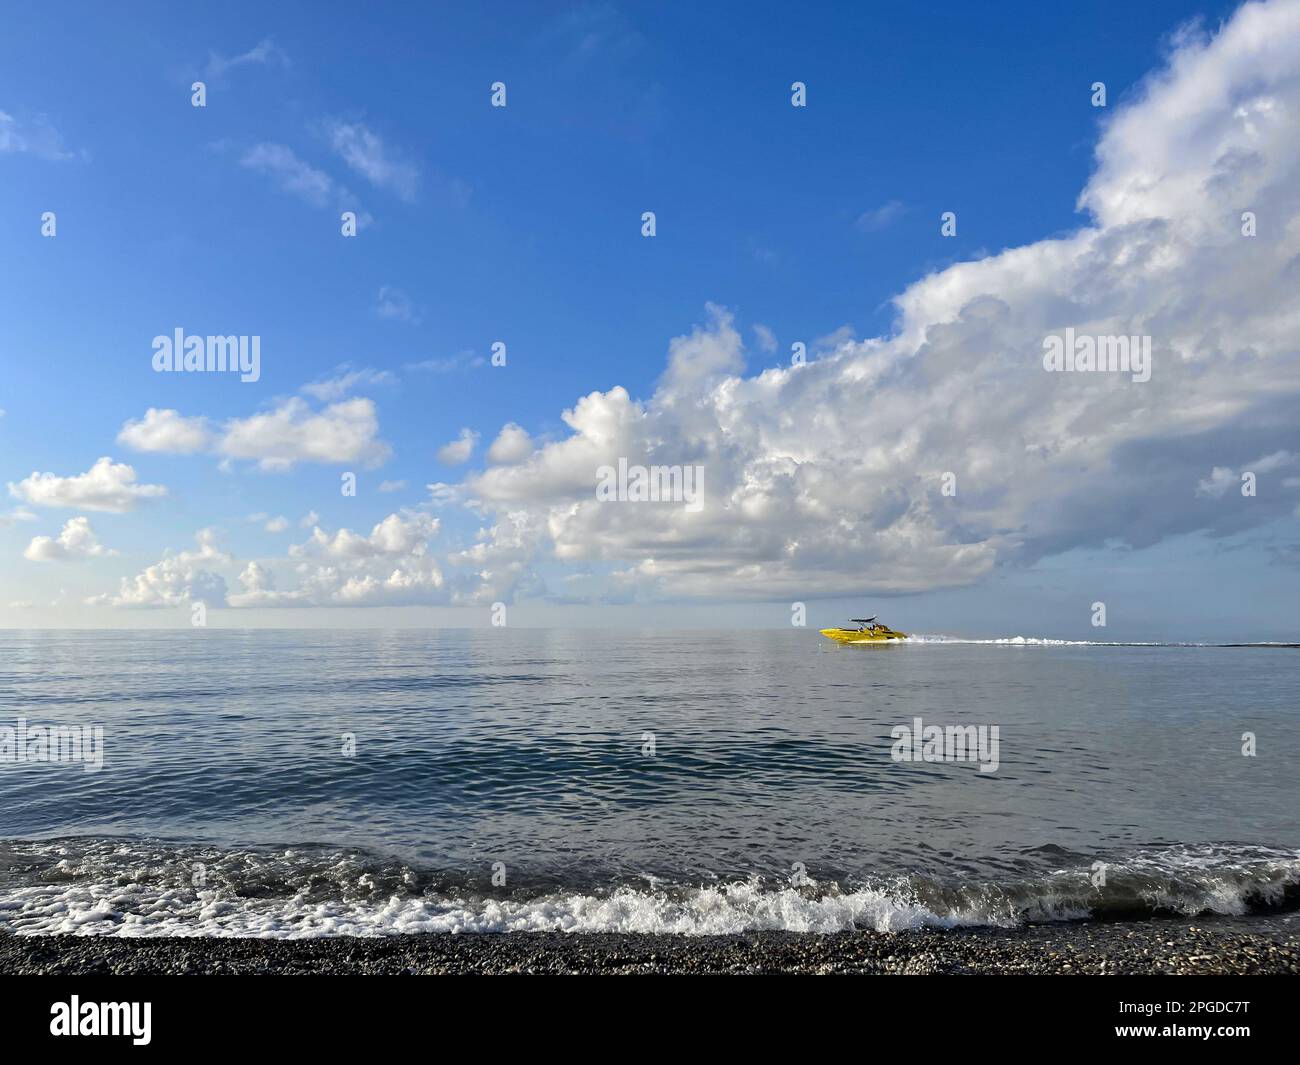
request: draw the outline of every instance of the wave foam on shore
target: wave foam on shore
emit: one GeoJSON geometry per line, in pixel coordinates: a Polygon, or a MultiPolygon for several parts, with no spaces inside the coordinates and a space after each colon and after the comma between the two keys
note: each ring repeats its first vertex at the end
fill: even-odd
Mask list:
{"type": "Polygon", "coordinates": [[[569,932],[653,933],[695,936],[760,931],[827,933],[851,930],[902,931],[924,928],[1017,927],[1027,923],[1264,912],[1300,907],[1300,854],[1264,848],[1177,848],[1139,853],[1107,865],[1103,884],[1089,865],[1075,865],[1014,882],[944,882],[912,875],[871,877],[855,884],[807,879],[782,883],[755,877],[702,885],[622,884],[577,891],[559,889],[491,893],[355,851],[304,848],[228,851],[144,842],[80,841],[5,844],[0,892],[0,930],[23,935],[176,936],[302,938],[430,933],[569,932]]]}

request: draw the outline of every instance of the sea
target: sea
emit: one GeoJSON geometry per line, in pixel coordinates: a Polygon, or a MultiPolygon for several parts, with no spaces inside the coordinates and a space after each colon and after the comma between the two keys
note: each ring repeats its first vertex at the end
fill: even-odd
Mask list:
{"type": "Polygon", "coordinates": [[[1020,927],[1035,922],[1238,919],[1300,908],[1300,649],[1291,646],[1123,645],[1014,636],[972,640],[925,634],[898,644],[838,646],[811,631],[247,630],[189,628],[159,631],[0,631],[0,933],[130,936],[299,937],[550,931],[703,934],[1020,927]]]}

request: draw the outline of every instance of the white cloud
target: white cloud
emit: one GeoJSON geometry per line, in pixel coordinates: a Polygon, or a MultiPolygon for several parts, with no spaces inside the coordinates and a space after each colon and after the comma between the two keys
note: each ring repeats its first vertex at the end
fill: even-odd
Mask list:
{"type": "Polygon", "coordinates": [[[441,571],[431,559],[418,566],[395,567],[386,574],[369,574],[349,576],[340,587],[332,587],[334,571],[318,572],[315,579],[318,588],[329,588],[329,601],[332,605],[363,606],[417,605],[444,601],[439,594],[444,582],[441,571]]]}
{"type": "Polygon", "coordinates": [[[288,57],[270,38],[265,38],[248,51],[228,58],[224,57],[215,52],[210,52],[208,61],[204,71],[204,79],[211,81],[220,81],[227,72],[240,66],[253,65],[282,65],[286,67],[290,65],[288,57]]]}
{"type": "MultiPolygon", "coordinates": [[[[1285,450],[1281,450],[1260,457],[1243,465],[1240,474],[1234,469],[1226,467],[1214,467],[1208,477],[1199,481],[1196,488],[1196,495],[1213,498],[1222,498],[1230,487],[1238,489],[1241,487],[1241,474],[1250,472],[1258,476],[1275,470],[1291,463],[1296,456],[1285,450]]],[[[1283,480],[1284,487],[1289,486],[1288,481],[1283,480]]]]}
{"type": "Polygon", "coordinates": [[[38,536],[33,538],[24,552],[24,557],[31,561],[56,561],[105,556],[115,554],[100,544],[96,535],[86,517],[75,517],[66,522],[57,538],[38,536]]]}
{"type": "Polygon", "coordinates": [[[902,215],[906,209],[903,203],[897,200],[891,200],[882,205],[864,212],[857,218],[855,225],[860,231],[868,233],[876,232],[888,227],[902,215]]]}
{"type": "Polygon", "coordinates": [[[744,370],[743,347],[740,336],[731,326],[731,314],[722,308],[709,303],[706,307],[712,321],[722,327],[711,329],[696,328],[691,334],[674,338],[669,345],[668,366],[660,382],[660,394],[671,401],[679,394],[705,392],[712,385],[731,375],[740,373],[744,370]]]}
{"type": "Polygon", "coordinates": [[[320,412],[314,412],[302,400],[291,398],[272,411],[226,422],[219,446],[220,452],[229,458],[255,460],[263,470],[286,470],[301,462],[336,464],[354,462],[369,466],[381,464],[389,455],[389,447],[378,439],[378,419],[373,401],[365,398],[355,398],[330,405],[320,412]]]}
{"type": "Polygon", "coordinates": [[[390,493],[400,491],[407,487],[407,482],[404,480],[384,480],[378,487],[379,493],[390,493]]]}
{"type": "Polygon", "coordinates": [[[278,516],[268,521],[267,521],[264,527],[265,531],[278,534],[287,530],[290,526],[289,520],[283,516],[278,516]]]}
{"type": "Polygon", "coordinates": [[[358,229],[364,228],[373,220],[370,214],[360,207],[350,190],[336,182],[330,175],[300,158],[291,148],[283,144],[262,142],[255,145],[245,151],[239,160],[241,167],[269,176],[281,190],[297,197],[316,208],[355,212],[358,229]]]}
{"type": "Polygon", "coordinates": [[[1237,482],[1237,475],[1232,469],[1225,467],[1214,467],[1209,477],[1197,482],[1196,495],[1218,498],[1222,497],[1230,487],[1237,482]]]}
{"type": "Polygon", "coordinates": [[[28,154],[41,159],[52,161],[62,161],[75,158],[75,153],[66,150],[61,134],[42,116],[37,116],[26,122],[22,122],[4,111],[0,111],[0,154],[28,154]]]}
{"type": "Polygon", "coordinates": [[[117,437],[117,441],[137,451],[188,454],[206,450],[212,446],[213,439],[205,417],[184,418],[176,410],[149,408],[142,419],[126,421],[117,437]]]}
{"type": "Polygon", "coordinates": [[[593,499],[598,467],[632,453],[633,440],[645,415],[642,406],[633,402],[624,387],[616,386],[607,393],[594,392],[579,400],[572,409],[563,412],[562,419],[574,432],[572,436],[537,449],[525,463],[508,466],[494,466],[481,475],[470,479],[465,487],[468,492],[490,504],[507,504],[529,502],[563,504],[589,497],[593,499]]]}
{"type": "Polygon", "coordinates": [[[1246,464],[1245,468],[1257,474],[1272,472],[1291,463],[1297,457],[1285,450],[1279,450],[1260,457],[1246,464]]]}
{"type": "Polygon", "coordinates": [[[547,531],[535,512],[521,508],[503,511],[493,525],[480,530],[474,547],[450,554],[448,564],[465,570],[464,575],[455,581],[452,603],[478,605],[510,600],[517,596],[542,595],[547,589],[533,571],[533,565],[539,558],[547,531]]]}
{"type": "Polygon", "coordinates": [[[365,387],[396,385],[397,377],[389,371],[369,368],[352,369],[346,366],[338,367],[335,375],[303,386],[301,391],[322,402],[336,401],[352,391],[365,387]]]}
{"type": "Polygon", "coordinates": [[[230,596],[230,606],[372,606],[444,603],[451,600],[442,571],[429,552],[429,541],[439,533],[439,521],[424,514],[413,513],[405,515],[390,514],[365,535],[343,528],[331,534],[317,527],[308,541],[290,548],[290,556],[299,560],[296,567],[298,586],[289,592],[276,592],[264,573],[246,574],[240,578],[246,591],[230,596]]]}
{"type": "Polygon", "coordinates": [[[444,465],[458,465],[467,462],[473,453],[479,434],[467,428],[462,428],[457,439],[439,448],[436,454],[437,460],[444,465]]]}
{"type": "Polygon", "coordinates": [[[32,521],[37,520],[37,515],[33,512],[24,507],[16,507],[11,511],[0,515],[0,527],[8,527],[20,521],[32,521]]]}
{"type": "Polygon", "coordinates": [[[646,44],[646,39],[634,25],[632,19],[613,4],[572,6],[553,17],[540,28],[539,39],[549,54],[559,60],[559,69],[573,73],[600,59],[616,64],[625,63],[646,44]]]}
{"type": "Polygon", "coordinates": [[[246,417],[229,419],[217,430],[210,429],[206,418],[186,418],[171,410],[159,411],[151,408],[140,421],[127,421],[117,439],[138,449],[186,455],[201,447],[228,460],[239,459],[255,461],[264,471],[285,471],[300,463],[340,464],[357,463],[368,467],[381,464],[390,454],[389,446],[378,438],[379,427],[376,407],[369,398],[351,398],[314,411],[302,398],[290,397],[271,410],[246,417]]]}
{"type": "Polygon", "coordinates": [[[442,358],[434,358],[405,364],[404,368],[408,371],[416,371],[438,373],[450,373],[473,368],[478,368],[486,364],[486,359],[481,356],[475,355],[473,351],[467,350],[458,353],[454,356],[442,358]]]}
{"type": "Polygon", "coordinates": [[[1300,2],[1244,6],[1214,39],[1182,37],[1164,70],[1112,114],[1097,150],[1097,169],[1079,200],[1092,219],[1078,231],[952,266],[920,279],[898,296],[895,333],[861,340],[837,333],[807,365],[744,375],[742,342],[729,312],[712,307],[707,323],[670,344],[668,368],[653,395],[637,401],[621,386],[582,397],[562,416],[572,435],[541,446],[516,466],[493,466],[440,493],[497,517],[497,530],[473,551],[486,558],[498,543],[518,561],[534,545],[540,559],[617,564],[611,590],[645,595],[802,597],[912,591],[977,582],[999,564],[1025,564],[1066,550],[1117,542],[1138,548],[1196,530],[1218,537],[1288,517],[1295,499],[1263,492],[1247,506],[1217,504],[1189,491],[1209,468],[1231,472],[1300,452],[1300,352],[1300,200],[1300,143],[1293,131],[1300,110],[1300,2]],[[1049,373],[1043,369],[1043,337],[1072,325],[1079,334],[1152,336],[1155,369],[1145,385],[1118,374],[1049,373]],[[602,504],[593,498],[597,469],[624,456],[631,463],[704,466],[703,506],[696,514],[670,504],[602,504]],[[1256,211],[1262,235],[1242,237],[1240,213],[1256,211]],[[945,472],[955,474],[956,497],[941,494],[945,472]]]}
{"type": "Polygon", "coordinates": [[[338,199],[338,190],[332,178],[324,172],[299,159],[293,151],[285,145],[270,143],[260,143],[249,149],[240,160],[242,166],[272,176],[283,190],[300,197],[315,206],[325,208],[338,199]]]}
{"type": "Polygon", "coordinates": [[[391,514],[374,526],[369,536],[363,536],[343,527],[331,536],[318,528],[314,529],[312,537],[302,545],[295,545],[289,552],[295,556],[321,555],[333,558],[371,558],[384,556],[423,555],[426,542],[438,532],[440,520],[417,513],[406,518],[391,514]]]}
{"type": "Polygon", "coordinates": [[[530,454],[533,448],[533,443],[528,433],[516,423],[508,423],[502,429],[489,448],[487,454],[488,461],[495,465],[510,465],[520,462],[530,454]]]}
{"type": "Polygon", "coordinates": [[[400,289],[385,285],[380,288],[375,306],[375,313],[381,318],[413,324],[420,324],[421,314],[415,307],[409,295],[400,289]]]}
{"type": "Polygon", "coordinates": [[[778,345],[776,336],[770,327],[757,322],[753,327],[759,349],[766,353],[775,353],[778,345]]]}
{"type": "Polygon", "coordinates": [[[36,472],[17,484],[10,482],[7,487],[12,496],[35,506],[60,507],[121,513],[133,509],[137,502],[166,496],[167,490],[162,485],[136,484],[136,470],[127,464],[115,463],[108,457],[102,457],[85,473],[68,477],[36,472]]]}
{"type": "Polygon", "coordinates": [[[227,605],[233,608],[305,606],[311,605],[304,591],[278,591],[273,573],[256,561],[250,561],[238,577],[243,591],[227,595],[227,605]]]}
{"type": "Polygon", "coordinates": [[[314,510],[310,510],[299,522],[300,528],[313,528],[320,520],[319,514],[314,510]]]}
{"type": "Polygon", "coordinates": [[[420,175],[418,167],[387,146],[381,137],[360,123],[331,120],[324,124],[325,134],[333,149],[349,167],[366,178],[372,185],[395,192],[403,200],[412,201],[415,197],[420,175]]]}
{"type": "Polygon", "coordinates": [[[211,567],[232,564],[233,558],[216,547],[216,531],[204,528],[196,536],[196,549],[165,557],[133,578],[123,578],[117,596],[101,595],[87,601],[94,604],[109,604],[120,607],[156,608],[181,606],[198,601],[214,608],[226,605],[226,584],[224,578],[211,567]]]}

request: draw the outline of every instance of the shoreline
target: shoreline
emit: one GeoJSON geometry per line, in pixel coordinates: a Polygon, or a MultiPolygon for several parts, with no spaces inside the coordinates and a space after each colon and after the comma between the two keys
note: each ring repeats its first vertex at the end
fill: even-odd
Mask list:
{"type": "Polygon", "coordinates": [[[774,974],[1235,975],[1300,974],[1300,918],[1295,913],[1264,917],[1046,924],[1014,929],[973,929],[830,933],[765,932],[697,937],[633,933],[522,932],[495,934],[430,934],[364,938],[273,939],[176,937],[32,936],[0,933],[0,974],[58,975],[263,974],[774,974]]]}

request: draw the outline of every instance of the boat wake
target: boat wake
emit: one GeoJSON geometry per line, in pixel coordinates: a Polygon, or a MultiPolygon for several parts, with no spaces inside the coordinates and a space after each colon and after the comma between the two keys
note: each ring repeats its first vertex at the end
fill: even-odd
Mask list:
{"type": "Polygon", "coordinates": [[[1179,648],[1300,648],[1300,643],[1278,642],[1238,642],[1234,643],[1131,641],[1105,641],[1073,640],[1019,635],[1011,637],[985,638],[971,638],[939,634],[917,634],[909,635],[907,642],[914,644],[939,644],[1060,647],[1065,646],[1179,648]]]}

